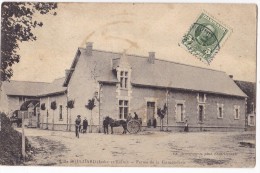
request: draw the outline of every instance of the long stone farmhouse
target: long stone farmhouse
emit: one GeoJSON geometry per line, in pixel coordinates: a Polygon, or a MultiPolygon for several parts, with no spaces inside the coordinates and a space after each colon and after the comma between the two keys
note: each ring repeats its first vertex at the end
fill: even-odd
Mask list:
{"type": "Polygon", "coordinates": [[[183,129],[186,120],[187,120],[191,131],[206,130],[218,131],[241,130],[245,130],[246,106],[247,96],[225,72],[203,68],[157,59],[154,52],[149,52],[148,57],[111,52],[93,49],[92,43],[87,43],[87,47],[78,49],[69,70],[66,70],[66,74],[65,78],[56,79],[51,83],[42,83],[11,81],[2,83],[1,106],[7,109],[6,111],[13,111],[22,106],[28,108],[27,113],[30,109],[34,111],[33,115],[28,115],[30,125],[45,129],[62,130],[74,130],[74,122],[77,116],[86,117],[92,126],[92,132],[98,132],[102,126],[102,121],[105,116],[109,116],[115,119],[126,119],[130,112],[133,117],[135,111],[142,120],[143,129],[149,130],[154,128],[156,121],[158,127],[160,120],[157,114],[157,108],[168,107],[163,123],[164,129],[179,131],[183,129]],[[89,99],[95,99],[95,106],[91,112],[86,108],[89,99]],[[74,101],[74,108],[67,108],[67,101],[74,101]],[[51,104],[54,100],[57,104],[57,109],[51,110],[51,104]],[[39,100],[33,103],[29,100],[39,100]]]}

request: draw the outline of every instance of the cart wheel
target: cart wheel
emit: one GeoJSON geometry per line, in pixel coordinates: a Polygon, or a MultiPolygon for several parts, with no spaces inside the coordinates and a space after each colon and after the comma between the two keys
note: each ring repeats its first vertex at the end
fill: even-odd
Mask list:
{"type": "Polygon", "coordinates": [[[127,131],[132,134],[135,134],[139,132],[141,128],[140,125],[140,123],[138,121],[132,120],[128,122],[127,125],[127,131]]]}

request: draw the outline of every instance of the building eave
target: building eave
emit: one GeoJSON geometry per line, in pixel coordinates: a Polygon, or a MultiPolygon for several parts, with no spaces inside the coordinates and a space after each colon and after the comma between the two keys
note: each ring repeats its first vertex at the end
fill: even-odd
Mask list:
{"type": "Polygon", "coordinates": [[[144,84],[140,84],[131,82],[132,85],[135,86],[139,86],[146,87],[155,88],[166,89],[164,90],[168,89],[179,90],[184,91],[197,92],[201,92],[210,94],[214,94],[227,96],[244,98],[248,98],[248,96],[247,95],[241,96],[243,95],[237,95],[224,93],[218,92],[209,91],[201,90],[196,90],[183,88],[179,88],[166,86],[159,86],[144,84]]]}
{"type": "Polygon", "coordinates": [[[17,97],[21,97],[19,96],[24,97],[37,97],[37,95],[30,95],[16,94],[5,94],[8,96],[17,97]]]}
{"type": "Polygon", "coordinates": [[[102,80],[98,80],[99,83],[106,84],[116,84],[120,82],[118,81],[110,81],[102,80]]]}

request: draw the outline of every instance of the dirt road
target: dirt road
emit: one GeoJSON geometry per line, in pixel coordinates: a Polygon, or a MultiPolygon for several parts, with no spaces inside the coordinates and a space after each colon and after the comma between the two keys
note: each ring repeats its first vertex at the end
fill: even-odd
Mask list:
{"type": "Polygon", "coordinates": [[[139,166],[137,167],[150,166],[175,167],[253,167],[255,163],[255,154],[254,139],[255,135],[250,132],[192,132],[188,133],[172,132],[141,132],[136,135],[120,135],[122,134],[107,135],[95,133],[89,134],[80,134],[80,139],[76,138],[73,132],[50,131],[34,129],[26,129],[26,135],[31,143],[36,148],[33,154],[33,160],[26,162],[25,165],[45,165],[68,166],[139,166]]]}

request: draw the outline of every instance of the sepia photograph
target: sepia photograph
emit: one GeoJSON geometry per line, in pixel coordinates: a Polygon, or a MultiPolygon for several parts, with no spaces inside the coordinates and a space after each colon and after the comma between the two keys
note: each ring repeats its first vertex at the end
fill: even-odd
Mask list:
{"type": "Polygon", "coordinates": [[[1,2],[1,46],[0,121],[0,168],[6,166],[86,167],[154,167],[179,168],[254,168],[256,164],[256,122],[257,40],[257,4],[165,3],[132,3],[48,2],[1,2]]]}

